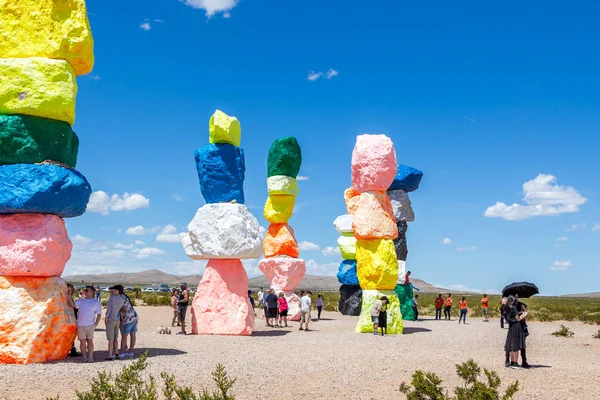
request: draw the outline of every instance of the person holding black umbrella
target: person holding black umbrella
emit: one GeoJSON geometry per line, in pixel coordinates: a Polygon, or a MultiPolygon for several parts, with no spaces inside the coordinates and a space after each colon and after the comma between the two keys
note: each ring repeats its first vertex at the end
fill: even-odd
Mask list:
{"type": "MultiPolygon", "coordinates": [[[[528,310],[527,305],[519,301],[519,296],[515,294],[517,312],[521,315],[528,310]]],[[[526,346],[524,346],[520,351],[522,362],[521,367],[527,369],[531,368],[527,361],[526,346]]],[[[521,324],[524,334],[525,342],[529,332],[525,317],[518,322],[521,324]]],[[[505,364],[508,368],[510,366],[509,353],[510,352],[506,351],[505,364]]]]}
{"type": "Polygon", "coordinates": [[[507,306],[508,307],[506,317],[509,327],[505,345],[505,351],[510,353],[509,358],[510,363],[508,366],[514,369],[520,369],[518,362],[519,352],[525,348],[525,336],[523,327],[519,322],[527,317],[527,311],[520,313],[517,309],[517,299],[512,295],[508,297],[507,306]]]}

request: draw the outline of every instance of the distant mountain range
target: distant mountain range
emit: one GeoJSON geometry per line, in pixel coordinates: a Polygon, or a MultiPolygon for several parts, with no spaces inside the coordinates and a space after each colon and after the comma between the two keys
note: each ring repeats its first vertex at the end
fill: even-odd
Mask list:
{"type": "MultiPolygon", "coordinates": [[[[176,286],[181,282],[186,282],[189,286],[194,287],[198,284],[202,277],[201,275],[188,275],[184,276],[169,274],[156,269],[131,273],[92,274],[67,276],[63,277],[66,281],[76,284],[82,284],[84,283],[97,285],[106,284],[115,284],[147,286],[154,284],[167,284],[172,286],[176,286]]],[[[297,289],[308,289],[320,291],[338,291],[340,286],[336,277],[330,276],[325,276],[305,275],[297,289]]],[[[449,291],[446,289],[435,287],[430,284],[419,279],[414,278],[410,280],[424,292],[430,292],[449,291]]],[[[269,287],[270,283],[264,275],[249,279],[249,287],[252,289],[264,288],[269,287]]]]}

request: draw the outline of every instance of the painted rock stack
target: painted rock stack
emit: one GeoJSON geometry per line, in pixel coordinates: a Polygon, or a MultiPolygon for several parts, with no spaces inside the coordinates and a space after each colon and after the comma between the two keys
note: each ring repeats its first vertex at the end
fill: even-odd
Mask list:
{"type": "Polygon", "coordinates": [[[75,217],[84,213],[92,190],[85,177],[75,170],[79,141],[71,126],[74,122],[76,89],[76,77],[90,72],[93,66],[93,43],[84,0],[0,0],[0,363],[33,363],[64,359],[68,353],[76,336],[75,316],[68,305],[66,284],[60,277],[71,254],[72,246],[65,227],[64,218],[75,217]]]}
{"type": "Polygon", "coordinates": [[[398,275],[398,267],[393,240],[397,238],[398,232],[391,203],[386,191],[393,181],[397,171],[396,156],[393,144],[390,138],[384,135],[359,135],[357,139],[352,158],[352,188],[346,191],[345,198],[348,211],[353,215],[352,226],[356,242],[356,260],[358,281],[362,290],[362,306],[355,332],[372,332],[371,309],[374,302],[384,295],[389,299],[387,311],[388,334],[402,334],[402,319],[398,297],[394,291],[398,275]]]}
{"type": "Polygon", "coordinates": [[[268,196],[264,209],[264,217],[270,223],[263,242],[263,251],[265,258],[261,260],[258,265],[261,270],[271,282],[271,288],[277,291],[284,291],[289,304],[288,319],[295,320],[300,318],[299,298],[293,291],[301,281],[306,271],[304,260],[298,258],[300,249],[295,237],[293,229],[288,225],[288,221],[291,217],[294,209],[295,201],[299,191],[296,179],[302,162],[301,149],[295,137],[285,137],[276,140],[271,146],[268,156],[268,176],[267,180],[268,196]]]}
{"type": "MultiPolygon", "coordinates": [[[[354,216],[350,213],[337,217],[334,223],[334,227],[341,234],[337,241],[343,260],[339,267],[337,277],[342,286],[340,288],[340,299],[338,309],[343,315],[352,315],[357,316],[361,314],[362,295],[362,291],[360,287],[357,274],[356,253],[356,239],[353,232],[352,223],[354,216]]],[[[348,208],[348,212],[352,211],[348,208]]]]}
{"type": "Polygon", "coordinates": [[[413,289],[411,285],[404,284],[406,271],[406,261],[408,253],[406,238],[408,223],[414,221],[414,214],[408,193],[417,189],[419,185],[423,175],[421,171],[415,168],[403,165],[398,165],[396,177],[386,192],[390,198],[398,230],[398,236],[394,241],[395,250],[398,261],[398,279],[395,291],[400,299],[402,315],[405,320],[414,320],[414,312],[412,307],[413,289]]]}
{"type": "Polygon", "coordinates": [[[191,309],[192,321],[192,332],[198,334],[251,335],[254,330],[254,311],[247,295],[248,285],[248,278],[240,259],[260,258],[261,254],[261,242],[258,222],[244,204],[243,184],[245,176],[245,162],[243,150],[239,147],[241,138],[241,126],[237,119],[217,110],[211,118],[209,124],[209,144],[196,150],[195,156],[201,192],[207,204],[198,209],[193,219],[188,226],[188,234],[183,236],[182,243],[187,255],[194,260],[209,260],[193,301],[191,309]]]}

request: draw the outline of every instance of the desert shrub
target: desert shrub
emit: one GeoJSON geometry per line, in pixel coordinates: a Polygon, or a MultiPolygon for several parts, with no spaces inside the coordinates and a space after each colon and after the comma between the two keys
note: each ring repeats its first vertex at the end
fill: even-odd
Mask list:
{"type": "Polygon", "coordinates": [[[569,328],[563,325],[561,325],[559,330],[556,331],[551,334],[558,337],[570,337],[574,336],[574,332],[569,328]]]}
{"type": "Polygon", "coordinates": [[[529,319],[544,322],[550,322],[554,321],[553,315],[551,314],[547,308],[542,307],[536,311],[532,312],[529,319]]]}
{"type": "Polygon", "coordinates": [[[594,338],[600,339],[600,331],[599,329],[597,333],[593,335],[593,339],[594,338]]]}
{"type": "Polygon", "coordinates": [[[507,400],[512,399],[519,389],[518,381],[516,381],[508,387],[503,395],[499,392],[501,380],[496,372],[484,369],[485,381],[479,380],[481,369],[474,360],[470,359],[467,362],[456,365],[457,375],[464,381],[462,386],[456,387],[454,390],[455,397],[449,395],[447,391],[442,387],[442,381],[435,373],[425,372],[418,370],[412,375],[410,386],[403,382],[400,386],[399,391],[404,394],[408,400],[507,400]]]}
{"type": "MultiPolygon", "coordinates": [[[[157,400],[161,397],[157,388],[156,379],[151,375],[143,374],[148,365],[146,352],[131,364],[125,367],[116,375],[99,370],[97,377],[93,379],[90,390],[85,392],[75,391],[77,400],[157,400]]],[[[173,376],[162,372],[161,376],[164,381],[163,396],[166,400],[235,400],[234,396],[230,395],[229,392],[235,383],[236,378],[230,378],[223,365],[218,364],[212,376],[218,389],[211,393],[207,388],[203,388],[202,392],[195,395],[191,387],[180,387],[173,376]]],[[[59,400],[59,396],[51,398],[45,400],[59,400]]]]}
{"type": "Polygon", "coordinates": [[[102,307],[107,307],[108,301],[108,299],[102,299],[101,302],[102,307]]]}

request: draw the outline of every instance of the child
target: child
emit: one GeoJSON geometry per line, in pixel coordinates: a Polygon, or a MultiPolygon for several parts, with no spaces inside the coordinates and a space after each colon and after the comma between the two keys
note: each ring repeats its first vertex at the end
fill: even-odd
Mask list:
{"type": "Polygon", "coordinates": [[[173,312],[172,322],[171,326],[174,327],[176,326],[180,326],[179,318],[178,317],[178,301],[180,293],[180,290],[176,288],[176,289],[173,290],[171,298],[171,304],[173,312]]]}
{"type": "Polygon", "coordinates": [[[386,302],[382,302],[381,311],[380,309],[379,316],[379,322],[378,327],[381,328],[381,336],[387,334],[387,313],[388,303],[386,302]]]}
{"type": "Polygon", "coordinates": [[[466,324],[466,317],[468,309],[467,306],[467,302],[465,297],[464,295],[459,303],[460,310],[459,323],[460,324],[461,319],[463,320],[463,324],[466,324]]]}
{"type": "Polygon", "coordinates": [[[287,301],[285,297],[284,292],[280,292],[278,297],[279,305],[279,319],[278,326],[282,327],[281,322],[282,324],[282,320],[285,324],[285,327],[288,327],[287,320],[288,311],[289,307],[287,301]]]}

